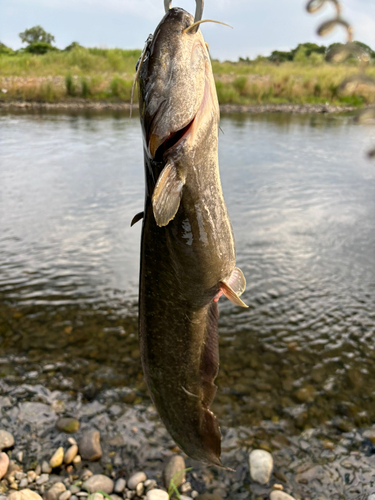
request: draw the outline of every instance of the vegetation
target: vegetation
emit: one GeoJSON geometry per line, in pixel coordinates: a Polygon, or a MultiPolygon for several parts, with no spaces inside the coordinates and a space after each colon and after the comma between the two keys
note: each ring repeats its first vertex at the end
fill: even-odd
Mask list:
{"type": "MultiPolygon", "coordinates": [[[[54,37],[39,26],[24,31],[20,36],[26,47],[15,51],[0,42],[0,100],[18,100],[52,102],[60,100],[81,98],[93,100],[104,100],[129,102],[136,63],[141,54],[140,50],[84,48],[76,41],[61,51],[52,45],[54,37]]],[[[302,103],[322,103],[358,105],[372,101],[375,94],[375,89],[361,82],[351,87],[350,93],[341,93],[340,84],[346,78],[358,74],[358,58],[353,54],[345,63],[337,64],[326,62],[327,52],[338,44],[327,47],[309,43],[299,45],[290,51],[273,51],[269,57],[258,56],[255,60],[241,59],[237,62],[212,60],[219,100],[223,104],[302,103]]],[[[375,77],[375,52],[367,45],[355,42],[370,55],[370,67],[367,74],[375,77]]]]}

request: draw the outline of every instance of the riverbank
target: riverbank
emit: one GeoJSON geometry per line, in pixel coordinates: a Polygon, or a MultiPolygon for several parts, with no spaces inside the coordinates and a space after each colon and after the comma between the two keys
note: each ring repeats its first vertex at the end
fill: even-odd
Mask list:
{"type": "Polygon", "coordinates": [[[126,403],[126,390],[105,390],[91,402],[75,399],[60,391],[51,391],[40,385],[13,386],[10,379],[1,381],[0,414],[0,468],[6,462],[7,469],[0,483],[0,498],[14,500],[39,500],[42,495],[47,500],[90,500],[92,495],[99,492],[94,500],[103,500],[103,491],[114,500],[126,499],[167,500],[172,480],[178,486],[182,500],[244,500],[250,497],[275,500],[275,492],[283,491],[293,497],[280,497],[280,500],[316,498],[326,500],[340,494],[352,499],[358,491],[366,498],[375,491],[371,481],[375,465],[374,455],[375,429],[346,428],[340,418],[318,428],[305,431],[299,436],[286,436],[283,420],[278,423],[266,421],[252,428],[223,428],[223,463],[235,471],[217,469],[183,457],[161,424],[154,408],[126,403]],[[262,484],[249,462],[249,454],[255,449],[263,449],[265,483],[262,484]],[[182,481],[176,481],[177,471],[182,471],[182,481]],[[23,496],[15,496],[16,491],[25,492],[23,496]],[[271,442],[265,437],[273,435],[271,442]]]}
{"type": "MultiPolygon", "coordinates": [[[[141,51],[128,51],[117,49],[88,49],[81,47],[68,52],[52,52],[42,55],[23,53],[15,55],[0,54],[0,100],[5,103],[14,101],[44,103],[59,103],[63,101],[84,99],[95,102],[105,102],[115,106],[130,102],[135,66],[141,51]]],[[[212,65],[219,102],[223,105],[251,106],[256,105],[322,105],[328,103],[333,106],[352,106],[356,107],[370,103],[375,97],[374,86],[362,80],[351,86],[350,91],[344,92],[340,86],[344,80],[358,74],[358,65],[354,62],[347,64],[330,64],[322,61],[314,64],[308,59],[304,62],[295,62],[273,63],[269,61],[229,62],[212,61],[212,65]]],[[[375,67],[370,66],[367,71],[367,76],[375,76],[375,67]]]]}
{"type": "MultiPolygon", "coordinates": [[[[11,111],[65,111],[83,111],[87,110],[94,111],[118,111],[123,112],[130,111],[131,107],[130,103],[124,102],[118,102],[96,101],[81,99],[76,99],[50,103],[46,102],[0,101],[0,110],[11,111]]],[[[300,114],[317,113],[322,114],[343,113],[355,111],[357,108],[354,106],[338,106],[326,104],[266,104],[262,105],[256,104],[249,105],[232,104],[220,105],[221,113],[246,113],[250,114],[263,113],[279,113],[300,114]]],[[[134,111],[138,111],[138,104],[135,103],[132,107],[134,111]]]]}

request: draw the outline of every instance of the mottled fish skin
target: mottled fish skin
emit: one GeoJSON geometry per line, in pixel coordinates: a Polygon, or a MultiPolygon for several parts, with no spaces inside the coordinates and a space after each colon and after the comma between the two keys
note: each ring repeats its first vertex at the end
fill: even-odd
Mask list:
{"type": "Polygon", "coordinates": [[[173,8],[163,18],[146,50],[139,76],[141,122],[144,140],[146,191],[142,233],[139,302],[139,332],[142,363],[147,385],[156,408],[169,433],[187,455],[203,462],[220,466],[221,436],[217,419],[209,409],[217,389],[214,383],[219,367],[218,338],[218,311],[217,298],[220,293],[222,282],[229,279],[235,268],[235,249],[233,233],[223,196],[218,169],[218,138],[219,108],[209,55],[201,32],[183,34],[183,30],[194,22],[192,16],[182,9],[173,8]],[[169,149],[163,145],[172,134],[191,124],[185,135],[169,149]]]}

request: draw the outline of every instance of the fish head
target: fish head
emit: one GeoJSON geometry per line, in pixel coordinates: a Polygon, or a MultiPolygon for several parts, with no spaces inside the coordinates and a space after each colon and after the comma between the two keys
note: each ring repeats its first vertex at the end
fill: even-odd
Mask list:
{"type": "Polygon", "coordinates": [[[194,122],[203,114],[207,112],[213,115],[218,123],[219,115],[217,98],[208,49],[198,25],[190,30],[185,30],[194,24],[193,16],[181,8],[172,8],[166,14],[156,29],[154,35],[150,37],[145,49],[139,72],[139,93],[140,115],[143,133],[145,151],[149,158],[161,161],[166,152],[176,147],[191,136],[194,122]]]}

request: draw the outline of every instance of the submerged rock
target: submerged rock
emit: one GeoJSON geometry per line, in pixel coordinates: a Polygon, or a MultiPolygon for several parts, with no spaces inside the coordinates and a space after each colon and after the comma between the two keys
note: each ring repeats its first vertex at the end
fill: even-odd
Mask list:
{"type": "Polygon", "coordinates": [[[79,443],[79,450],[81,457],[85,460],[93,461],[99,459],[102,455],[102,451],[100,443],[100,435],[99,431],[95,430],[90,430],[84,434],[82,438],[79,443]]]}
{"type": "Polygon", "coordinates": [[[78,420],[74,418],[68,417],[62,417],[64,418],[59,418],[56,423],[56,429],[62,432],[69,433],[74,433],[78,431],[80,426],[80,424],[78,420]]]}
{"type": "Polygon", "coordinates": [[[263,485],[268,483],[273,469],[273,460],[272,455],[268,452],[264,450],[253,450],[250,454],[249,458],[250,472],[252,480],[258,483],[263,485]]]}

